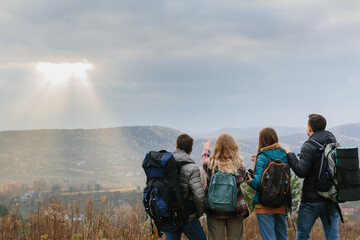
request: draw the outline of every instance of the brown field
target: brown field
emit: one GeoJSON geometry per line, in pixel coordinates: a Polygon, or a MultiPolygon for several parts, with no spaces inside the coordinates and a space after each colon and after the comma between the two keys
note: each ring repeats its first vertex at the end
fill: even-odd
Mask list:
{"type": "MultiPolygon", "coordinates": [[[[152,234],[151,226],[145,219],[146,217],[143,208],[140,203],[114,208],[110,205],[104,203],[102,206],[96,207],[90,198],[84,207],[85,216],[81,217],[79,204],[72,204],[65,206],[62,202],[54,201],[46,205],[39,205],[35,213],[29,214],[26,220],[12,216],[6,216],[0,219],[0,239],[5,240],[23,239],[36,240],[78,240],[82,239],[87,240],[104,240],[117,239],[121,240],[130,239],[134,240],[151,239],[159,239],[156,234],[152,234]]],[[[344,240],[351,239],[360,239],[360,223],[356,223],[346,219],[345,224],[340,223],[340,239],[344,240]]],[[[255,215],[253,214],[244,221],[244,239],[254,240],[261,239],[259,234],[255,215]]],[[[310,239],[325,239],[322,228],[321,223],[317,222],[312,232],[310,239]]],[[[288,236],[289,240],[296,239],[294,229],[288,227],[288,236]]],[[[206,220],[202,219],[201,221],[206,231],[206,220]]]]}
{"type": "MultiPolygon", "coordinates": [[[[100,193],[118,192],[134,191],[138,188],[133,187],[129,187],[127,188],[120,188],[108,190],[109,189],[104,190],[100,190],[98,191],[94,190],[90,191],[84,191],[80,192],[83,194],[100,193]]],[[[70,193],[71,192],[64,192],[66,193],[62,193],[62,195],[67,196],[74,196],[78,195],[78,192],[74,192],[70,193]]]]}

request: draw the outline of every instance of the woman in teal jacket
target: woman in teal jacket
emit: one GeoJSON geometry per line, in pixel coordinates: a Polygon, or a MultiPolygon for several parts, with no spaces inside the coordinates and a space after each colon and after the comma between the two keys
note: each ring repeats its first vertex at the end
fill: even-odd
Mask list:
{"type": "Polygon", "coordinates": [[[252,202],[256,213],[260,234],[263,240],[272,239],[287,239],[286,218],[286,200],[280,208],[274,208],[262,205],[259,201],[259,192],[261,181],[265,166],[269,160],[268,157],[274,160],[279,159],[289,167],[285,150],[280,146],[276,132],[273,128],[263,128],[259,134],[259,138],[258,153],[256,157],[254,177],[252,180],[251,176],[247,182],[256,192],[252,202]]]}

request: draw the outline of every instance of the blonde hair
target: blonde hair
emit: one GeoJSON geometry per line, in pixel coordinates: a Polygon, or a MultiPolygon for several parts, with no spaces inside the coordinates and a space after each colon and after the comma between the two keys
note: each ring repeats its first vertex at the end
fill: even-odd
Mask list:
{"type": "Polygon", "coordinates": [[[243,157],[239,154],[238,150],[238,146],[235,140],[231,135],[227,133],[222,133],[217,139],[215,145],[214,150],[208,161],[208,166],[213,172],[217,169],[224,172],[236,175],[239,174],[237,170],[241,168],[243,160],[243,157]]]}

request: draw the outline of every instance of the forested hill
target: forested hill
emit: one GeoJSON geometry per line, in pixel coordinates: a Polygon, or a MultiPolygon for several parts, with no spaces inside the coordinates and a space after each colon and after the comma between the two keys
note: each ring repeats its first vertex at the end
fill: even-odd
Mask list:
{"type": "MultiPolygon", "coordinates": [[[[176,129],[154,126],[135,126],[129,127],[98,129],[48,130],[4,131],[0,133],[0,184],[16,182],[21,183],[31,183],[35,180],[43,179],[48,180],[56,180],[85,181],[94,180],[100,182],[129,183],[143,181],[144,176],[141,163],[146,153],[151,150],[159,150],[164,149],[170,151],[175,149],[177,136],[182,133],[176,129]]],[[[344,146],[360,146],[360,124],[349,124],[329,129],[335,134],[340,143],[344,146]]],[[[280,136],[280,142],[291,147],[294,152],[299,152],[301,144],[308,139],[305,133],[300,133],[298,128],[281,129],[289,135],[280,136]]],[[[239,135],[234,134],[239,145],[240,154],[245,157],[245,164],[250,166],[250,155],[256,153],[257,147],[257,137],[243,138],[239,135]]],[[[202,143],[212,136],[212,147],[215,142],[215,137],[210,133],[195,137],[193,153],[191,155],[195,162],[199,164],[202,148],[202,143]]],[[[235,129],[229,129],[229,132],[233,131],[240,132],[235,129]]]]}
{"type": "Polygon", "coordinates": [[[346,146],[360,146],[360,123],[358,124],[351,124],[343,125],[336,127],[330,129],[331,132],[336,136],[337,140],[341,145],[346,146]]]}
{"type": "Polygon", "coordinates": [[[173,149],[175,146],[175,141],[180,132],[174,129],[152,126],[143,127],[137,126],[133,127],[126,127],[84,130],[85,129],[67,130],[41,130],[19,131],[8,131],[0,132],[0,183],[17,182],[27,182],[38,179],[47,179],[54,180],[58,178],[67,179],[65,178],[82,181],[89,180],[103,181],[121,179],[128,175],[128,181],[142,174],[140,165],[146,152],[150,149],[173,149]]]}

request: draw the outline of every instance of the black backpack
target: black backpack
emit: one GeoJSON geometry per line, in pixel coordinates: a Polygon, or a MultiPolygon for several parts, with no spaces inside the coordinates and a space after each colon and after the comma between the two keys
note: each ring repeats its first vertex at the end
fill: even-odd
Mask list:
{"type": "MultiPolygon", "coordinates": [[[[340,219],[344,224],[344,221],[339,204],[348,201],[355,201],[360,200],[360,176],[358,152],[358,147],[341,147],[339,143],[329,143],[323,145],[315,140],[311,139],[309,140],[322,154],[317,180],[316,190],[319,195],[329,200],[329,203],[335,204],[336,208],[339,213],[340,219]]],[[[331,224],[330,217],[327,209],[326,215],[328,224],[331,224]]]]}
{"type": "Polygon", "coordinates": [[[262,175],[259,193],[259,201],[262,205],[274,208],[280,207],[284,205],[289,209],[291,209],[292,201],[291,201],[290,178],[290,173],[289,169],[286,164],[281,161],[281,159],[272,159],[264,153],[263,154],[269,159],[265,167],[262,175]]]}
{"type": "Polygon", "coordinates": [[[342,203],[348,201],[355,201],[360,200],[360,176],[358,152],[358,147],[341,147],[339,143],[331,143],[323,145],[311,138],[309,142],[316,146],[322,154],[317,181],[317,193],[335,203],[342,203]]]}
{"type": "Polygon", "coordinates": [[[162,232],[172,232],[181,229],[185,226],[188,216],[185,204],[181,191],[180,183],[178,178],[179,166],[172,153],[162,150],[164,151],[151,151],[147,153],[143,162],[142,165],[146,175],[146,186],[143,192],[143,203],[146,213],[154,222],[157,228],[159,237],[162,237],[162,232]]]}

